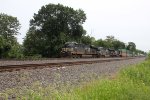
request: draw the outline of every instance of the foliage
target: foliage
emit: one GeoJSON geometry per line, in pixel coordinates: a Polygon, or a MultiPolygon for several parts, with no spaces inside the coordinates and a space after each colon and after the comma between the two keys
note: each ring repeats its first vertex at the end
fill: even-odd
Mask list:
{"type": "Polygon", "coordinates": [[[97,46],[105,47],[104,42],[102,39],[97,39],[99,40],[94,41],[94,45],[97,46]]]}
{"type": "Polygon", "coordinates": [[[30,28],[28,32],[24,41],[24,54],[30,56],[32,56],[39,53],[39,54],[43,53],[41,52],[46,53],[46,51],[44,52],[44,51],[46,47],[44,49],[43,45],[44,47],[47,43],[46,39],[45,38],[47,37],[43,38],[43,34],[40,32],[35,32],[35,28],[30,28]]]}
{"type": "Polygon", "coordinates": [[[49,57],[58,56],[58,52],[59,53],[62,46],[66,41],[80,41],[82,36],[83,35],[85,34],[85,30],[84,30],[82,25],[85,21],[86,20],[86,16],[84,12],[80,9],[78,10],[74,10],[73,8],[61,5],[61,4],[49,4],[47,5],[42,7],[38,12],[38,14],[34,14],[33,19],[31,19],[30,23],[30,27],[26,37],[24,41],[25,53],[26,54],[28,55],[33,54],[40,54],[45,57],[49,57]]]}
{"type": "Polygon", "coordinates": [[[0,47],[0,58],[19,58],[23,57],[23,51],[22,53],[23,49],[22,47],[16,40],[16,44],[14,39],[13,43],[14,42],[13,44],[8,42],[7,40],[1,37],[0,38],[0,42],[1,40],[0,47]]]}
{"type": "Polygon", "coordinates": [[[99,39],[95,41],[94,44],[95,46],[100,47],[108,48],[113,47],[111,46],[113,45],[105,40],[99,39]]]}
{"type": "Polygon", "coordinates": [[[119,49],[124,49],[125,47],[125,43],[118,40],[114,40],[116,41],[113,41],[113,44],[112,42],[114,49],[118,50],[119,49]]]}
{"type": "Polygon", "coordinates": [[[19,59],[23,58],[23,47],[18,43],[14,44],[16,45],[12,45],[10,51],[8,53],[8,57],[11,58],[15,58],[19,59]]]}
{"type": "Polygon", "coordinates": [[[10,16],[6,14],[0,13],[0,36],[2,36],[6,39],[13,39],[15,35],[19,34],[18,33],[19,28],[20,30],[20,26],[19,22],[16,17],[10,16]]]}
{"type": "Polygon", "coordinates": [[[114,43],[112,42],[116,41],[115,37],[113,36],[106,36],[106,39],[105,40],[110,43],[114,43]]]}
{"type": "Polygon", "coordinates": [[[136,46],[134,42],[128,42],[127,49],[132,51],[136,51],[136,46]]]}
{"type": "Polygon", "coordinates": [[[105,40],[99,39],[98,40],[94,42],[94,45],[106,48],[111,48],[116,49],[116,50],[121,48],[121,49],[125,48],[125,43],[120,41],[120,40],[115,39],[115,37],[113,36],[107,36],[105,40]]]}
{"type": "Polygon", "coordinates": [[[107,48],[115,48],[113,46],[113,42],[117,40],[113,37],[115,36],[106,36],[106,39],[104,41],[106,42],[104,42],[107,48]]]}
{"type": "Polygon", "coordinates": [[[17,40],[15,36],[18,34],[18,30],[20,29],[20,25],[19,22],[16,17],[10,16],[6,14],[2,14],[1,12],[0,17],[0,58],[8,58],[13,56],[14,57],[18,57],[20,54],[21,53],[17,50],[21,50],[18,48],[19,44],[17,42],[17,40]]]}
{"type": "Polygon", "coordinates": [[[81,39],[81,43],[88,45],[92,45],[95,40],[95,38],[94,37],[90,37],[89,35],[85,36],[82,36],[81,39]]]}
{"type": "Polygon", "coordinates": [[[147,59],[149,59],[150,61],[150,50],[147,54],[147,59]]]}
{"type": "Polygon", "coordinates": [[[147,54],[147,53],[141,50],[136,49],[135,54],[138,54],[136,55],[141,54],[142,54],[146,56],[147,54]]]}
{"type": "Polygon", "coordinates": [[[129,68],[127,68],[121,71],[120,76],[120,77],[125,78],[127,77],[128,78],[133,81],[133,82],[141,84],[139,83],[141,83],[145,85],[146,86],[150,86],[150,71],[149,73],[150,67],[150,60],[146,60],[146,61],[135,66],[133,66],[129,68]]]}
{"type": "Polygon", "coordinates": [[[0,58],[5,57],[6,57],[11,47],[12,46],[8,43],[10,42],[5,41],[7,40],[2,37],[4,36],[0,36],[0,58]]]}

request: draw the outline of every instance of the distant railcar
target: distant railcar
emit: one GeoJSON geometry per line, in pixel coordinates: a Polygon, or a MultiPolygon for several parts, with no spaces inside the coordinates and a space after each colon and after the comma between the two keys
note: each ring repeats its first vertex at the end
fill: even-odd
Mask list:
{"type": "Polygon", "coordinates": [[[110,57],[116,57],[117,55],[116,51],[113,49],[108,48],[110,49],[108,49],[110,57]]]}
{"type": "Polygon", "coordinates": [[[134,53],[128,50],[124,49],[119,49],[119,56],[122,57],[133,57],[134,55],[134,53]]]}

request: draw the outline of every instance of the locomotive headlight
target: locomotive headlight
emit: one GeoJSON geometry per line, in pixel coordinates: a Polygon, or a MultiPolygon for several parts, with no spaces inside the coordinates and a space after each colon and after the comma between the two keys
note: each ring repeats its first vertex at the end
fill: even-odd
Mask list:
{"type": "Polygon", "coordinates": [[[62,51],[65,51],[65,48],[62,48],[62,51]]]}
{"type": "Polygon", "coordinates": [[[62,52],[67,52],[67,48],[62,48],[62,52]]]}
{"type": "Polygon", "coordinates": [[[70,48],[69,51],[73,51],[73,48],[70,48]]]}

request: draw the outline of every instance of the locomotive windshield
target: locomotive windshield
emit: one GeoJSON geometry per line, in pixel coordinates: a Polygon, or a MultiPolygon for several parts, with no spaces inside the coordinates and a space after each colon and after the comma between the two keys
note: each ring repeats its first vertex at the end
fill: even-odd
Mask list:
{"type": "Polygon", "coordinates": [[[100,50],[104,50],[104,48],[103,47],[99,47],[96,49],[100,50]]]}
{"type": "Polygon", "coordinates": [[[75,45],[73,44],[65,44],[65,47],[73,47],[75,45]]]}
{"type": "Polygon", "coordinates": [[[66,48],[70,47],[69,48],[73,47],[78,43],[74,42],[68,42],[66,43],[65,43],[64,47],[66,48]]]}

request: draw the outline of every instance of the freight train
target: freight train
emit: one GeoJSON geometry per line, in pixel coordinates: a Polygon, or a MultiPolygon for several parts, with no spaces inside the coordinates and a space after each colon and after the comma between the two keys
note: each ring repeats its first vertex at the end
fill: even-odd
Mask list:
{"type": "Polygon", "coordinates": [[[124,49],[120,49],[116,50],[108,48],[98,47],[96,47],[92,45],[87,45],[75,42],[68,42],[66,43],[65,43],[61,51],[61,56],[64,57],[69,57],[78,58],[82,58],[84,56],[88,56],[86,55],[93,57],[93,58],[108,57],[133,57],[134,55],[134,53],[128,50],[124,49]]]}

